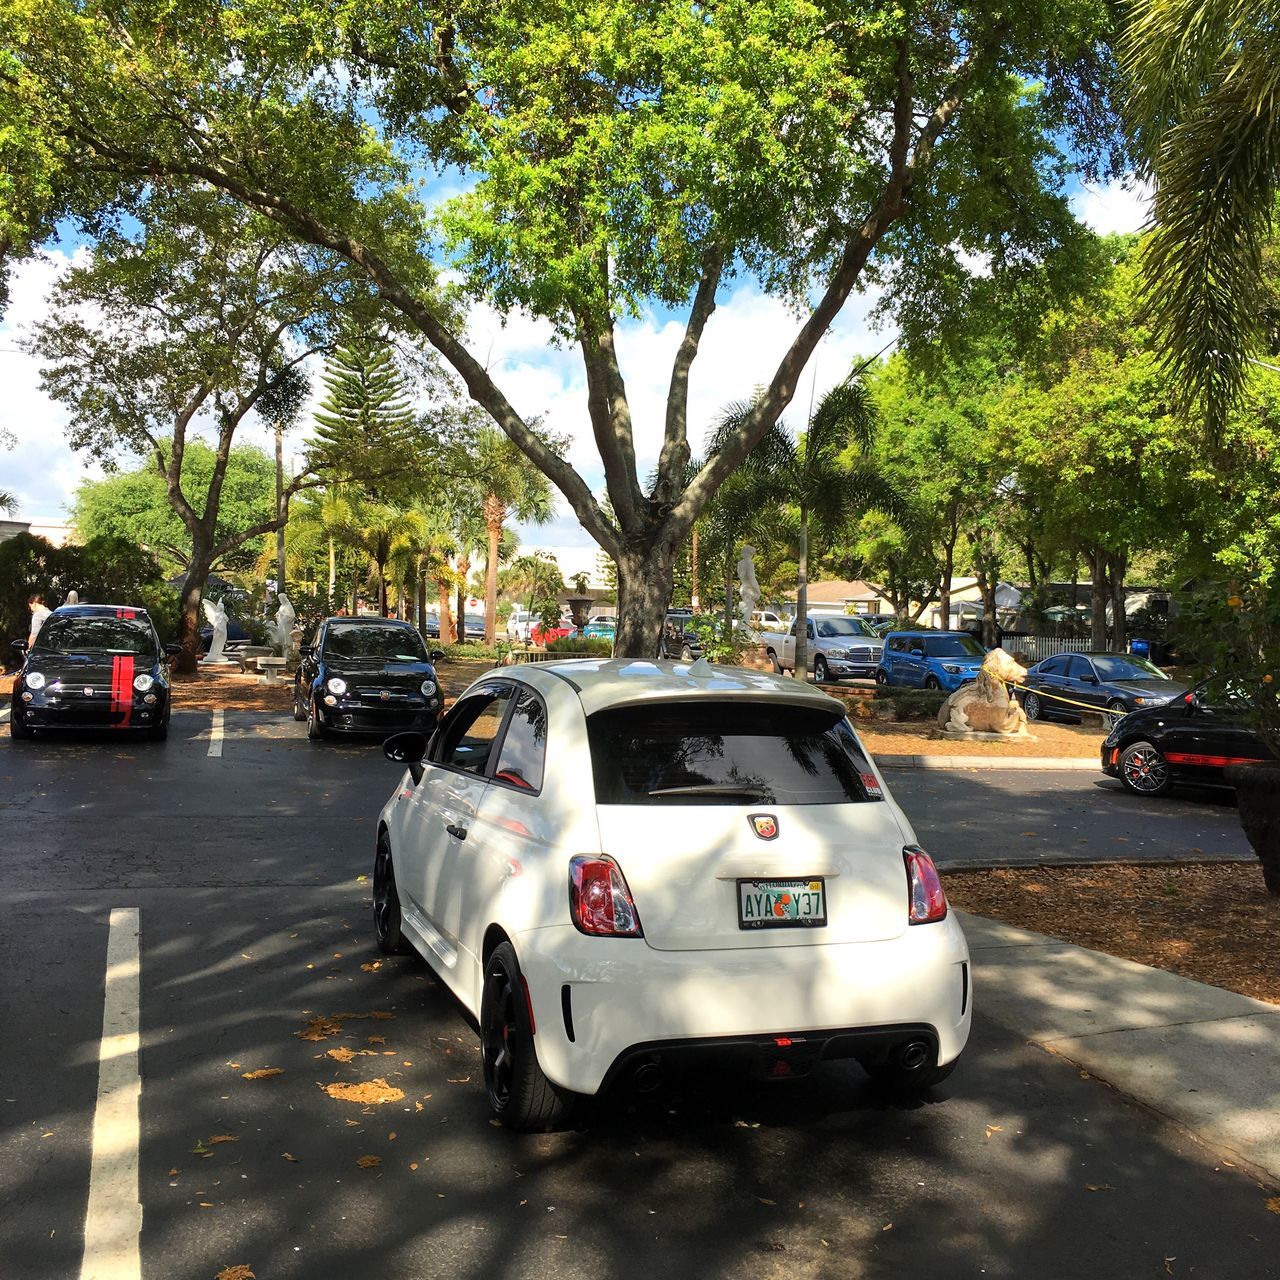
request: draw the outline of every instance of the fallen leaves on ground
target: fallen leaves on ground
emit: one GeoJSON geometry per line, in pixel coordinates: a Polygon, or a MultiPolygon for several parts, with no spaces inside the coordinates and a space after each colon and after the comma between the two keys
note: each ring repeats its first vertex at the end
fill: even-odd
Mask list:
{"type": "Polygon", "coordinates": [[[353,1060],[356,1055],[355,1051],[344,1047],[337,1047],[327,1051],[327,1056],[336,1060],[342,1063],[347,1063],[353,1060]]]}
{"type": "Polygon", "coordinates": [[[378,960],[370,963],[364,963],[360,966],[362,971],[369,972],[376,972],[382,968],[382,961],[378,960]]]}
{"type": "Polygon", "coordinates": [[[1110,1184],[1086,1184],[1086,1191],[1093,1192],[1113,1191],[1115,1188],[1110,1184]]]}
{"type": "Polygon", "coordinates": [[[288,1152],[282,1153],[282,1158],[287,1161],[297,1163],[298,1158],[288,1152]]]}
{"type": "Polygon", "coordinates": [[[226,1268],[218,1273],[214,1280],[256,1280],[256,1275],[247,1264],[238,1264],[226,1268]]]}
{"type": "Polygon", "coordinates": [[[330,1015],[315,1017],[308,1021],[303,1029],[295,1034],[304,1041],[319,1041],[342,1032],[344,1022],[354,1020],[390,1020],[394,1015],[387,1011],[376,1010],[362,1013],[352,1012],[342,1012],[330,1015]]]}
{"type": "Polygon", "coordinates": [[[1140,866],[1003,868],[976,872],[943,872],[948,899],[959,908],[1263,1000],[1280,1004],[1280,968],[1275,965],[1274,939],[1280,923],[1280,898],[1267,894],[1257,861],[1176,866],[1140,866]]]}
{"type": "Polygon", "coordinates": [[[364,1169],[375,1168],[380,1166],[382,1162],[381,1157],[374,1155],[363,1155],[357,1159],[356,1163],[357,1167],[364,1169]]]}
{"type": "Polygon", "coordinates": [[[452,1078],[448,1079],[448,1082],[454,1084],[465,1084],[470,1082],[471,1078],[469,1075],[461,1078],[452,1078]]]}
{"type": "Polygon", "coordinates": [[[998,1125],[992,1125],[990,1124],[986,1126],[985,1136],[988,1140],[992,1135],[1003,1131],[1003,1127],[998,1125]]]}
{"type": "Polygon", "coordinates": [[[284,1073],[283,1069],[273,1067],[242,1073],[242,1078],[249,1080],[258,1080],[278,1076],[284,1073]]]}
{"type": "Polygon", "coordinates": [[[402,1090],[390,1085],[383,1078],[376,1078],[370,1081],[354,1084],[335,1083],[323,1086],[326,1093],[333,1099],[363,1104],[378,1104],[403,1100],[405,1095],[402,1090]]]}
{"type": "Polygon", "coordinates": [[[1266,1209],[1273,1214],[1280,1214],[1280,1196],[1269,1198],[1266,1202],[1266,1209]]]}
{"type": "Polygon", "coordinates": [[[239,1140],[237,1136],[228,1134],[213,1135],[207,1140],[210,1145],[216,1145],[236,1142],[239,1140]]]}
{"type": "Polygon", "coordinates": [[[175,1167],[170,1169],[167,1176],[171,1177],[175,1177],[179,1176],[179,1169],[175,1167]]]}

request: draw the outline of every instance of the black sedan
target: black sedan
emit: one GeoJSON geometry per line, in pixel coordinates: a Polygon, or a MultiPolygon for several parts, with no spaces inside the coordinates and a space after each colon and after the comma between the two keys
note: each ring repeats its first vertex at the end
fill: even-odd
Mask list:
{"type": "Polygon", "coordinates": [[[308,736],[315,741],[333,732],[385,735],[414,728],[429,733],[444,704],[432,663],[440,652],[428,653],[418,632],[409,622],[370,617],[330,617],[321,622],[313,643],[302,647],[302,660],[295,680],[294,719],[308,722],[308,736]]]}
{"type": "MultiPolygon", "coordinates": [[[[25,653],[24,665],[15,680],[9,730],[14,739],[24,739],[47,729],[104,729],[140,732],[157,741],[167,737],[171,710],[166,646],[162,646],[151,619],[145,609],[112,605],[60,606],[46,618],[29,652],[26,641],[14,641],[14,647],[25,653]]],[[[177,652],[177,646],[167,646],[167,652],[177,652]]]]}
{"type": "Polygon", "coordinates": [[[1025,684],[1018,692],[1028,719],[1062,718],[1079,721],[1083,713],[1096,710],[1109,726],[1126,714],[1144,708],[1163,705],[1186,694],[1187,686],[1172,679],[1151,663],[1135,655],[1111,653],[1070,653],[1051,656],[1029,669],[1025,684]]]}
{"type": "Polygon", "coordinates": [[[1224,771],[1228,766],[1273,758],[1263,741],[1239,708],[1207,706],[1195,692],[1188,692],[1172,703],[1135,712],[1114,724],[1101,747],[1102,772],[1119,779],[1127,790],[1143,796],[1161,796],[1177,783],[1226,786],[1224,771]]]}

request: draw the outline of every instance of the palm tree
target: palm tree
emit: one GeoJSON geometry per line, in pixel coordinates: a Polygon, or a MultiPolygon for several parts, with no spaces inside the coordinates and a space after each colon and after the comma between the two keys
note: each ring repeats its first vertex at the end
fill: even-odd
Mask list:
{"type": "Polygon", "coordinates": [[[485,580],[485,643],[491,646],[496,642],[496,612],[498,588],[498,571],[504,523],[509,518],[543,524],[550,518],[552,511],[551,489],[546,477],[534,467],[504,432],[488,425],[478,430],[473,453],[476,482],[483,495],[482,512],[487,540],[485,580]]]}
{"type": "Polygon", "coordinates": [[[335,526],[335,538],[367,558],[378,594],[379,611],[382,617],[388,616],[388,604],[386,567],[392,556],[419,534],[422,517],[414,511],[388,504],[359,502],[354,504],[350,520],[335,526]]]}
{"type": "Polygon", "coordinates": [[[1121,61],[1129,80],[1129,122],[1147,172],[1155,183],[1154,231],[1145,249],[1150,315],[1167,353],[1175,387],[1184,407],[1202,406],[1213,439],[1242,391],[1250,350],[1260,335],[1263,248],[1280,182],[1280,8],[1278,0],[1137,0],[1121,49],[1121,61]]]}
{"type": "MultiPolygon", "coordinates": [[[[879,509],[901,521],[908,520],[907,502],[873,461],[864,456],[874,435],[875,411],[861,381],[851,377],[828,391],[815,407],[806,433],[794,438],[781,420],[754,450],[743,467],[744,479],[761,506],[794,507],[798,566],[795,671],[799,678],[809,677],[806,636],[808,569],[811,530],[825,539],[870,509],[879,509]]],[[[747,403],[729,405],[713,437],[713,445],[751,410],[747,403]]]]}
{"type": "Polygon", "coordinates": [[[286,530],[286,557],[301,560],[316,554],[328,554],[328,600],[335,605],[337,596],[337,551],[340,540],[339,533],[352,525],[354,517],[349,488],[341,484],[330,484],[321,489],[308,491],[305,496],[294,504],[286,530]]]}

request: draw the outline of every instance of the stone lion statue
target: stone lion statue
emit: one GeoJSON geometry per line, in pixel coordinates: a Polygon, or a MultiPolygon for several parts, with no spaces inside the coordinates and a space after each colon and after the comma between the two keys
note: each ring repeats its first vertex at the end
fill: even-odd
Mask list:
{"type": "Polygon", "coordinates": [[[1018,702],[1009,696],[1005,683],[1023,684],[1028,670],[1002,649],[996,648],[987,653],[975,682],[966,685],[949,696],[938,712],[938,723],[944,732],[953,734],[972,733],[993,733],[1012,736],[1026,734],[1026,716],[1018,702]]]}

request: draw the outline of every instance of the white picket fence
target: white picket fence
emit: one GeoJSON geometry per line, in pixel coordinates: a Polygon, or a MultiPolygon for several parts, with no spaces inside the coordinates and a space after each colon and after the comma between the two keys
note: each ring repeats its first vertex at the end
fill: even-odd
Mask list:
{"type": "Polygon", "coordinates": [[[1093,651],[1093,647],[1088,638],[1068,638],[1044,636],[1006,634],[1000,647],[1010,654],[1025,653],[1034,663],[1061,653],[1087,653],[1093,651]]]}

